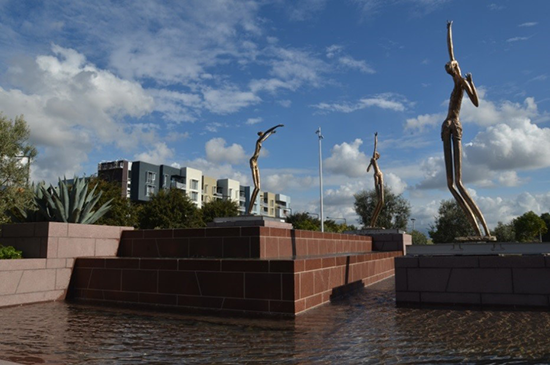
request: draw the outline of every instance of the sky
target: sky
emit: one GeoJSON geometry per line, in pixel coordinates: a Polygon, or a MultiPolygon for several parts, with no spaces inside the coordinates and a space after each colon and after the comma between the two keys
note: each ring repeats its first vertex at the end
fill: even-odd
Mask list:
{"type": "Polygon", "coordinates": [[[30,170],[33,181],[56,181],[58,177],[94,174],[99,162],[118,159],[197,168],[212,177],[237,179],[244,185],[252,184],[248,160],[253,153],[258,133],[278,124],[285,124],[264,142],[259,162],[262,189],[291,196],[293,212],[319,212],[319,140],[314,131],[321,127],[325,216],[357,225],[353,206],[355,193],[373,188],[373,172],[365,172],[373,151],[374,132],[378,132],[379,164],[388,187],[410,201],[416,229],[425,231],[434,221],[441,200],[453,198],[446,186],[440,131],[454,83],[443,67],[449,59],[446,41],[446,20],[453,20],[454,51],[463,73],[471,72],[480,97],[478,109],[466,98],[462,106],[464,182],[491,228],[531,210],[538,214],[550,211],[550,78],[550,1],[472,0],[291,0],[83,1],[77,0],[48,2],[0,0],[0,111],[10,118],[23,114],[31,129],[30,140],[40,151],[30,170]]]}

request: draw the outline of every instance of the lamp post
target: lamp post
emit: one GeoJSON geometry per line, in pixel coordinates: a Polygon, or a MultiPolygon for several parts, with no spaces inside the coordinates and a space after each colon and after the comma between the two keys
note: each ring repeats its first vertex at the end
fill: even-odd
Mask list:
{"type": "Polygon", "coordinates": [[[319,147],[319,170],[320,192],[320,214],[321,228],[321,232],[324,232],[323,211],[323,188],[322,167],[322,142],[321,142],[324,137],[322,135],[321,131],[321,127],[318,127],[318,129],[315,133],[318,135],[319,147]]]}

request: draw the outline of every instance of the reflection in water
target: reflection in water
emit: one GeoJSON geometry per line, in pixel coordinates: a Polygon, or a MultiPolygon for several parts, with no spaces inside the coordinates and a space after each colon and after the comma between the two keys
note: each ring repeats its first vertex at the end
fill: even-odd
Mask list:
{"type": "Polygon", "coordinates": [[[157,313],[89,306],[80,304],[52,303],[0,309],[0,359],[29,364],[138,364],[259,363],[274,362],[286,364],[383,363],[391,364],[476,363],[550,363],[550,313],[542,312],[481,311],[395,308],[394,282],[391,278],[366,289],[361,293],[315,309],[293,320],[251,319],[157,313]]]}

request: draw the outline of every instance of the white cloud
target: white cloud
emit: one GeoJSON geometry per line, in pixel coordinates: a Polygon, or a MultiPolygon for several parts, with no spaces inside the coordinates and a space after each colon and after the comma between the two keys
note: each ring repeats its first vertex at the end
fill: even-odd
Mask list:
{"type": "Polygon", "coordinates": [[[405,191],[407,187],[407,183],[398,176],[392,173],[386,173],[384,176],[384,184],[390,188],[393,193],[397,195],[401,194],[405,191]]]}
{"type": "Polygon", "coordinates": [[[506,42],[510,43],[515,42],[528,40],[530,37],[519,36],[517,37],[513,37],[506,40],[506,42]]]}
{"type": "Polygon", "coordinates": [[[127,146],[130,138],[137,138],[132,142],[135,146],[141,137],[149,133],[140,133],[130,124],[124,122],[125,116],[138,117],[153,111],[153,99],[147,95],[139,84],[121,79],[109,72],[88,63],[83,55],[73,50],[54,45],[52,48],[53,56],[38,56],[35,63],[23,62],[8,70],[9,77],[18,81],[17,88],[6,90],[0,86],[0,110],[10,117],[24,113],[31,130],[30,141],[38,147],[40,154],[33,167],[33,178],[53,181],[64,175],[70,176],[81,173],[81,164],[87,160],[87,155],[96,147],[107,144],[114,144],[123,148],[127,146]],[[126,139],[119,136],[127,133],[126,139]]]}
{"type": "Polygon", "coordinates": [[[420,131],[431,128],[442,123],[445,118],[445,114],[423,114],[425,115],[420,115],[415,118],[409,118],[406,120],[405,129],[416,129],[420,131]]]}
{"type": "Polygon", "coordinates": [[[340,64],[341,65],[347,68],[354,69],[355,69],[363,73],[370,74],[374,74],[376,71],[369,65],[363,60],[356,60],[354,59],[350,56],[343,56],[345,57],[340,57],[338,60],[340,64]]]}
{"type": "Polygon", "coordinates": [[[523,23],[517,26],[520,27],[532,27],[537,25],[539,23],[537,22],[527,22],[523,23]]]}
{"type": "Polygon", "coordinates": [[[174,150],[170,148],[163,142],[159,142],[154,144],[153,148],[141,153],[134,155],[134,159],[137,160],[159,165],[162,164],[167,164],[169,160],[173,158],[174,154],[174,150]]]}
{"type": "Polygon", "coordinates": [[[350,177],[358,177],[366,175],[366,169],[369,164],[370,158],[366,156],[363,152],[359,151],[359,148],[363,143],[361,139],[356,139],[350,144],[344,141],[341,145],[336,144],[331,150],[331,156],[323,161],[323,165],[327,171],[336,174],[344,175],[350,177]]]}
{"type": "Polygon", "coordinates": [[[267,191],[284,193],[286,191],[292,190],[297,191],[310,189],[317,181],[315,177],[309,176],[296,176],[295,174],[283,173],[277,173],[273,174],[271,170],[268,173],[266,170],[265,176],[261,171],[261,190],[267,191]]]}
{"type": "Polygon", "coordinates": [[[550,167],[550,145],[548,142],[550,139],[550,128],[541,128],[527,119],[515,120],[508,124],[500,124],[492,126],[477,134],[473,141],[466,146],[465,150],[470,161],[477,164],[482,164],[493,170],[507,170],[512,169],[523,170],[550,167]]]}
{"type": "Polygon", "coordinates": [[[248,118],[245,124],[250,125],[254,125],[259,123],[263,121],[263,118],[259,117],[255,117],[257,118],[248,118]]]}
{"type": "Polygon", "coordinates": [[[309,19],[314,15],[324,9],[328,0],[304,0],[297,2],[290,2],[283,5],[286,9],[289,14],[290,19],[294,21],[303,21],[309,19]]]}
{"type": "Polygon", "coordinates": [[[204,102],[207,109],[216,114],[226,114],[235,112],[242,108],[259,103],[261,101],[260,97],[249,91],[242,91],[232,88],[226,88],[224,89],[208,89],[203,92],[204,102]]]}
{"type": "Polygon", "coordinates": [[[352,103],[345,102],[343,103],[320,103],[311,106],[322,112],[336,112],[349,113],[364,109],[371,107],[378,107],[378,108],[396,111],[405,111],[407,102],[403,97],[392,93],[383,93],[370,98],[361,98],[358,102],[352,103]]]}
{"type": "Polygon", "coordinates": [[[237,164],[245,160],[246,158],[244,150],[242,146],[237,144],[233,144],[230,146],[226,147],[226,141],[222,138],[213,138],[206,143],[205,148],[206,153],[206,157],[209,162],[218,163],[224,163],[237,164]]]}

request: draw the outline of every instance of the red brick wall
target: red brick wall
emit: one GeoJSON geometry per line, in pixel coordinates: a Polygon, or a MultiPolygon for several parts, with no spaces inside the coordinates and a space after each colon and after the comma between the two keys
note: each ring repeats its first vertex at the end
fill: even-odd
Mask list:
{"type": "Polygon", "coordinates": [[[364,236],[285,229],[269,227],[225,227],[223,228],[177,229],[167,230],[140,230],[123,232],[119,253],[120,257],[192,257],[231,258],[289,258],[296,256],[368,252],[372,250],[372,237],[364,236]]]}
{"type": "Polygon", "coordinates": [[[313,258],[293,260],[215,259],[175,259],[127,258],[81,258],[76,261],[70,288],[70,297],[74,299],[108,302],[122,302],[135,304],[228,311],[242,311],[294,315],[329,301],[334,289],[355,282],[370,284],[393,275],[393,257],[401,253],[387,252],[324,258],[313,258]]]}

